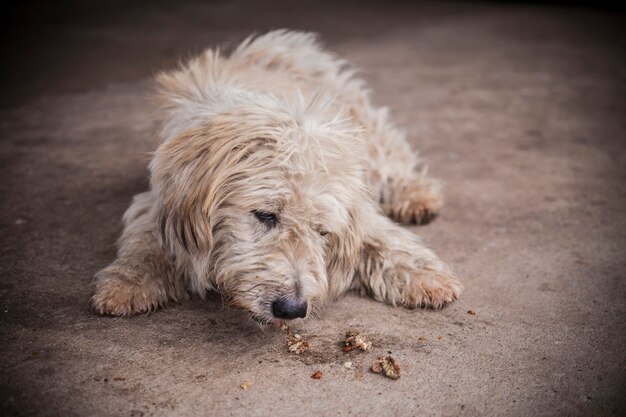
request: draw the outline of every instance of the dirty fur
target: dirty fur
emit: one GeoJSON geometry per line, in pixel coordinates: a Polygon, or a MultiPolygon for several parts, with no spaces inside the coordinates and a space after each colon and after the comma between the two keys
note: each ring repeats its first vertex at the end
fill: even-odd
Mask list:
{"type": "Polygon", "coordinates": [[[273,322],[272,303],[282,297],[307,301],[307,316],[317,316],[323,304],[351,290],[395,306],[438,308],[458,298],[463,288],[450,268],[414,234],[393,222],[424,223],[437,216],[442,204],[440,183],[429,176],[402,132],[390,123],[386,109],[373,108],[364,85],[344,61],[321,49],[313,34],[282,30],[247,39],[227,56],[211,49],[174,71],[157,76],[163,113],[162,141],[150,162],[150,190],[135,196],[124,217],[124,231],[118,243],[117,259],[95,275],[91,306],[97,313],[124,316],[151,311],[171,301],[184,300],[190,292],[204,297],[207,291],[218,290],[229,304],[245,310],[260,323],[273,322]],[[260,211],[275,216],[276,226],[264,224],[254,213],[260,211]]]}

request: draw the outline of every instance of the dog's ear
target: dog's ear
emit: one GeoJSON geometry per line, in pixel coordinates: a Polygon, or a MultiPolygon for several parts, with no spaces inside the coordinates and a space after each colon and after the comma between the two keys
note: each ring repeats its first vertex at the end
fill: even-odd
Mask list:
{"type": "Polygon", "coordinates": [[[346,279],[338,279],[330,282],[333,292],[339,295],[350,289],[351,283],[351,279],[360,261],[362,246],[363,248],[363,233],[361,225],[360,210],[357,208],[348,209],[349,220],[347,225],[338,233],[331,235],[329,244],[327,250],[327,273],[329,277],[342,277],[346,279]]]}
{"type": "Polygon", "coordinates": [[[218,208],[224,203],[232,189],[232,180],[243,174],[246,168],[242,163],[248,156],[255,145],[254,141],[243,141],[232,138],[225,137],[224,130],[213,124],[185,130],[178,135],[159,146],[150,164],[152,190],[156,193],[158,200],[158,220],[163,242],[174,250],[177,244],[191,255],[209,255],[213,246],[213,229],[220,221],[218,208]]]}

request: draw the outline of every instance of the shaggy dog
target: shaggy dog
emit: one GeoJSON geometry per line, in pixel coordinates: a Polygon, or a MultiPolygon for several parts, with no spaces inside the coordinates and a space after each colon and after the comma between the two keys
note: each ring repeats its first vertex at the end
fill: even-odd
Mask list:
{"type": "Polygon", "coordinates": [[[402,133],[389,122],[386,109],[373,108],[364,85],[342,60],[322,50],[312,34],[280,30],[246,40],[227,56],[210,49],[178,70],[158,76],[164,113],[162,140],[150,163],[151,189],[135,196],[125,215],[116,261],[96,274],[92,308],[99,313],[124,316],[153,310],[169,301],[185,299],[190,291],[204,297],[208,290],[218,290],[228,303],[248,311],[256,321],[265,324],[316,315],[324,302],[352,290],[392,305],[438,308],[458,297],[462,288],[453,271],[414,235],[393,222],[425,223],[437,215],[442,203],[439,183],[428,176],[402,133]]]}

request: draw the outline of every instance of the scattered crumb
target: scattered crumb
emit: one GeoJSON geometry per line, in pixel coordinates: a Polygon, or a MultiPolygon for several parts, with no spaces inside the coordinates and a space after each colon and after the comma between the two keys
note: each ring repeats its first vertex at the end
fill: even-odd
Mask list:
{"type": "Polygon", "coordinates": [[[386,355],[378,358],[377,362],[374,363],[371,368],[371,372],[379,374],[384,373],[387,377],[391,379],[396,380],[400,378],[400,367],[390,355],[386,355]]]}
{"type": "Polygon", "coordinates": [[[311,378],[319,380],[320,378],[321,380],[323,375],[322,372],[320,370],[316,370],[311,376],[311,378]]]}
{"type": "Polygon", "coordinates": [[[418,341],[422,342],[426,342],[427,340],[424,336],[420,336],[418,339],[418,341]]]}
{"type": "Polygon", "coordinates": [[[468,310],[467,313],[468,315],[472,315],[475,316],[476,314],[477,313],[473,310],[468,310]]]}
{"type": "Polygon", "coordinates": [[[437,336],[437,340],[442,340],[443,338],[443,336],[439,335],[441,336],[437,336]]]}
{"type": "Polygon", "coordinates": [[[287,344],[289,351],[296,354],[300,354],[310,349],[310,343],[302,338],[302,336],[296,333],[292,333],[288,325],[284,321],[280,327],[281,330],[287,330],[287,344]]]}
{"type": "Polygon", "coordinates": [[[369,351],[373,343],[369,341],[364,336],[357,332],[350,331],[346,333],[346,339],[343,344],[342,351],[345,353],[349,352],[355,349],[359,349],[363,351],[369,351]]]}
{"type": "Polygon", "coordinates": [[[116,381],[124,381],[127,379],[123,377],[114,377],[113,380],[116,381]]]}
{"type": "Polygon", "coordinates": [[[248,380],[245,380],[240,386],[240,388],[244,390],[248,390],[252,385],[252,382],[248,380]]]}
{"type": "Polygon", "coordinates": [[[296,354],[300,354],[310,349],[310,343],[302,338],[299,334],[292,334],[289,332],[287,340],[287,344],[289,351],[296,354]]]}
{"type": "Polygon", "coordinates": [[[347,368],[348,369],[354,369],[353,363],[349,361],[344,363],[343,362],[343,367],[347,368]]]}

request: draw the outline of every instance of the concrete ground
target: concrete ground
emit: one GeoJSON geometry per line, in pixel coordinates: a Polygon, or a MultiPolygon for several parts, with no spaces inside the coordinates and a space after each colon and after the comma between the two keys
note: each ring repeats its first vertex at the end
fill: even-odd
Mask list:
{"type": "Polygon", "coordinates": [[[0,111],[0,407],[2,415],[87,416],[319,416],[342,415],[389,416],[602,416],[626,414],[626,185],[625,61],[626,17],[614,11],[516,3],[372,3],[264,2],[244,4],[223,1],[211,3],[57,3],[56,7],[13,10],[15,21],[3,27],[0,111]],[[322,320],[296,326],[313,343],[312,352],[299,356],[288,353],[279,330],[261,330],[241,313],[222,307],[218,296],[168,306],[166,310],[129,319],[98,317],[87,310],[92,275],[113,259],[122,214],[133,195],[147,188],[147,162],[157,140],[148,100],[150,75],[204,48],[278,26],[319,31],[329,47],[354,62],[373,87],[375,103],[387,105],[430,163],[432,172],[446,181],[447,205],[441,217],[426,227],[414,228],[461,276],[467,289],[459,301],[441,311],[396,309],[351,294],[330,307],[322,320]],[[337,345],[348,328],[363,331],[375,341],[372,353],[342,353],[337,345]],[[367,372],[375,357],[390,350],[403,369],[398,382],[367,372]],[[316,369],[324,373],[321,381],[309,378],[316,369]],[[246,379],[253,383],[247,391],[239,387],[246,379]],[[357,371],[341,365],[352,360],[357,371]]]}

